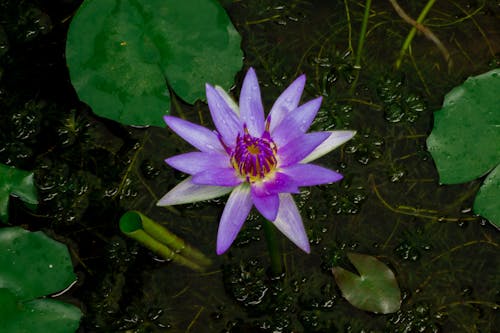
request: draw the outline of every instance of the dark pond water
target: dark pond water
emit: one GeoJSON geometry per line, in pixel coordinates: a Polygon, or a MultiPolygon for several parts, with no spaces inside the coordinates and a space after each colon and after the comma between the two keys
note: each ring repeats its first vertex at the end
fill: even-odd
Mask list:
{"type": "MultiPolygon", "coordinates": [[[[437,1],[424,23],[442,40],[453,62],[448,66],[437,46],[418,33],[398,70],[394,65],[410,27],[395,12],[389,1],[373,1],[360,70],[354,68],[355,54],[364,8],[364,1],[223,1],[235,26],[242,36],[246,67],[253,66],[258,73],[265,105],[269,108],[282,90],[301,72],[308,77],[304,101],[321,95],[325,98],[313,129],[357,129],[358,135],[340,149],[322,158],[319,163],[342,172],[346,178],[338,184],[304,189],[296,198],[312,245],[312,253],[307,256],[280,235],[286,272],[282,278],[271,278],[261,218],[253,212],[228,254],[218,257],[214,254],[217,226],[226,198],[177,207],[173,210],[155,207],[156,200],[185,177],[162,163],[165,158],[192,148],[165,128],[136,129],[96,117],[77,97],[70,83],[64,57],[65,37],[69,23],[80,1],[0,1],[0,162],[35,172],[42,202],[34,213],[15,200],[10,206],[11,224],[45,232],[69,246],[80,282],[61,299],[79,304],[85,314],[79,332],[498,332],[500,325],[497,305],[500,300],[498,231],[485,220],[472,214],[471,208],[480,180],[461,185],[439,186],[436,168],[424,142],[432,128],[433,111],[439,109],[445,93],[468,78],[500,65],[500,4],[496,1],[437,1]],[[396,314],[378,315],[356,309],[341,297],[330,270],[337,262],[347,266],[345,254],[352,251],[374,255],[393,268],[403,294],[402,308],[396,314]],[[212,257],[214,265],[203,274],[166,262],[122,235],[117,226],[121,215],[132,208],[145,213],[212,257]]],[[[181,111],[191,120],[211,126],[206,104],[186,105],[178,100],[173,113],[181,111]]],[[[417,17],[425,2],[407,1],[400,3],[412,17],[417,17]]],[[[244,69],[237,77],[235,92],[240,89],[244,69]]]]}

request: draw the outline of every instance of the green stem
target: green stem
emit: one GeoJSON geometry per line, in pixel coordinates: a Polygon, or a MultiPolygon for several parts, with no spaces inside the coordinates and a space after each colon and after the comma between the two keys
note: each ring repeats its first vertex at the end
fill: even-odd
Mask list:
{"type": "Polygon", "coordinates": [[[268,248],[271,264],[271,268],[273,275],[277,276],[281,275],[283,268],[282,261],[282,257],[281,255],[277,238],[275,226],[271,222],[266,220],[264,223],[264,231],[268,248]]]}
{"type": "MultiPolygon", "coordinates": [[[[405,40],[400,51],[399,57],[396,61],[396,68],[399,69],[402,62],[402,60],[412,41],[417,31],[417,27],[413,27],[410,31],[405,40]]],[[[419,24],[421,24],[427,15],[434,4],[436,0],[429,0],[418,17],[416,21],[419,24]]]]}
{"type": "Polygon", "coordinates": [[[120,219],[120,229],[127,236],[136,240],[153,251],[157,253],[167,260],[171,260],[194,270],[202,271],[211,264],[211,260],[198,250],[188,245],[181,239],[156,222],[150,219],[146,216],[136,211],[127,211],[120,219]]]}
{"type": "Polygon", "coordinates": [[[355,60],[354,68],[356,71],[356,75],[350,90],[351,95],[354,91],[359,77],[359,72],[361,68],[361,58],[362,52],[364,45],[365,40],[368,21],[371,4],[372,0],[366,0],[364,14],[358,43],[355,60]]]}

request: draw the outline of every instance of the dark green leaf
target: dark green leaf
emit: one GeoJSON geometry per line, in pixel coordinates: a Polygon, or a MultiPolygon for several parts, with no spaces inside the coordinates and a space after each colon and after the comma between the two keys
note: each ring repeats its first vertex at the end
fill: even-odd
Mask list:
{"type": "Polygon", "coordinates": [[[33,180],[33,173],[31,172],[21,170],[1,164],[0,165],[0,220],[5,223],[8,221],[8,206],[10,195],[18,196],[22,200],[28,204],[34,205],[38,203],[37,192],[33,180]]]}
{"type": "Polygon", "coordinates": [[[400,291],[395,277],[392,271],[383,263],[374,257],[367,255],[353,253],[349,253],[348,257],[358,271],[360,275],[355,274],[340,267],[334,267],[332,270],[336,281],[344,297],[354,306],[363,310],[372,312],[385,314],[395,312],[400,308],[401,300],[400,291]]]}
{"type": "Polygon", "coordinates": [[[54,293],[62,290],[68,287],[76,278],[73,272],[72,263],[67,249],[65,245],[55,241],[48,237],[43,232],[30,232],[18,227],[0,229],[0,288],[6,288],[15,294],[17,298],[24,301],[54,293]]]}
{"type": "Polygon", "coordinates": [[[85,0],[73,19],[67,38],[66,56],[72,82],[81,100],[89,104],[96,114],[127,124],[164,126],[162,116],[169,112],[170,102],[167,82],[181,98],[190,103],[205,97],[205,83],[217,84],[227,89],[233,84],[235,74],[242,66],[242,53],[239,47],[241,39],[222,7],[215,0],[150,0],[146,1],[128,0],[85,0]]]}
{"type": "Polygon", "coordinates": [[[32,299],[60,291],[71,285],[76,279],[73,271],[70,257],[66,246],[51,239],[41,232],[30,232],[18,227],[0,229],[0,332],[66,333],[75,332],[78,328],[82,313],[77,307],[52,299],[32,299]]]}
{"type": "Polygon", "coordinates": [[[498,227],[500,223],[500,207],[498,200],[500,193],[498,165],[500,165],[500,114],[499,110],[500,100],[500,69],[496,69],[481,75],[467,79],[462,85],[455,88],[445,96],[443,108],[434,114],[434,128],[427,140],[428,148],[434,159],[439,172],[441,182],[445,184],[452,184],[466,182],[482,176],[495,169],[486,179],[478,194],[474,204],[474,212],[482,215],[487,218],[498,227]]]}
{"type": "Polygon", "coordinates": [[[12,292],[5,288],[0,288],[0,332],[5,330],[1,325],[9,318],[13,318],[13,320],[17,320],[16,316],[18,315],[19,309],[18,301],[16,297],[12,292]]]}
{"type": "Polygon", "coordinates": [[[488,175],[480,189],[477,194],[474,203],[474,212],[488,219],[495,226],[500,229],[500,164],[488,175]]]}
{"type": "Polygon", "coordinates": [[[76,332],[79,326],[79,321],[82,314],[80,310],[75,306],[51,299],[39,299],[23,302],[19,301],[12,292],[6,289],[0,289],[0,325],[0,332],[19,333],[23,332],[38,333],[67,333],[76,332]]]}

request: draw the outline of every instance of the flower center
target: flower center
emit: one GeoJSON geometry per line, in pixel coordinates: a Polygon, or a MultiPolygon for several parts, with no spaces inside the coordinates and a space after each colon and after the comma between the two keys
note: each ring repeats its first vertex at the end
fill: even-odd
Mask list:
{"type": "Polygon", "coordinates": [[[267,130],[261,138],[257,138],[250,135],[246,127],[243,135],[239,134],[237,137],[235,147],[231,154],[231,162],[234,168],[238,171],[241,176],[246,177],[247,181],[252,182],[262,179],[268,174],[275,169],[277,162],[276,154],[277,148],[275,144],[272,140],[267,130]]]}

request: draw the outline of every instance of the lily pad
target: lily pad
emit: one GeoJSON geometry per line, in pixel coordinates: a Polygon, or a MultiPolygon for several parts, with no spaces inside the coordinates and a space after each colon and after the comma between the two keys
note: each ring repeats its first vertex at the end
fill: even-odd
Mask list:
{"type": "Polygon", "coordinates": [[[44,333],[48,332],[55,333],[67,333],[76,332],[79,326],[79,321],[82,315],[81,311],[76,307],[72,305],[51,299],[37,299],[24,302],[19,301],[10,290],[0,288],[0,310],[6,310],[0,312],[0,331],[14,333],[28,332],[33,333],[44,333]]]}
{"type": "MultiPolygon", "coordinates": [[[[442,109],[434,113],[434,127],[427,141],[427,146],[433,157],[439,173],[441,184],[456,184],[470,181],[483,176],[500,165],[500,69],[496,69],[475,77],[471,77],[462,84],[449,92],[445,97],[442,109]]],[[[487,218],[498,227],[500,223],[500,206],[497,201],[500,196],[500,186],[498,186],[498,175],[490,178],[486,189],[480,188],[481,197],[476,199],[474,206],[474,212],[482,215],[487,218]]]]}
{"type": "Polygon", "coordinates": [[[0,220],[5,223],[8,221],[8,205],[11,194],[18,197],[27,204],[34,205],[38,203],[37,191],[36,190],[33,179],[33,173],[2,164],[0,164],[0,220]]]}
{"type": "Polygon", "coordinates": [[[39,332],[64,333],[75,332],[78,328],[82,312],[73,305],[51,299],[37,298],[63,290],[72,284],[77,279],[73,272],[70,256],[66,246],[48,237],[43,232],[30,232],[18,227],[0,229],[0,332],[39,332]]]}
{"type": "Polygon", "coordinates": [[[81,100],[90,105],[96,114],[128,125],[149,125],[164,126],[163,117],[170,109],[169,85],[178,96],[188,103],[193,103],[199,99],[205,99],[205,82],[211,82],[227,89],[233,84],[235,75],[242,65],[241,37],[235,29],[224,10],[216,0],[151,0],[145,1],[123,0],[85,0],[72,20],[67,39],[66,54],[71,80],[81,100]]]}
{"type": "Polygon", "coordinates": [[[399,310],[401,302],[400,290],[396,279],[393,272],[383,263],[374,257],[367,255],[352,253],[347,255],[359,273],[359,275],[353,273],[340,267],[334,267],[332,271],[337,284],[346,300],[354,306],[363,310],[372,312],[385,314],[395,312],[399,310]]]}
{"type": "Polygon", "coordinates": [[[475,199],[473,208],[474,212],[486,218],[491,222],[498,228],[500,229],[500,211],[499,207],[500,195],[500,164],[490,173],[484,181],[483,184],[477,194],[475,199]]]}
{"type": "Polygon", "coordinates": [[[28,300],[57,292],[64,289],[77,279],[73,272],[72,263],[67,249],[65,245],[53,240],[41,232],[30,232],[18,227],[0,229],[0,288],[6,288],[12,291],[16,296],[22,300],[28,300]]]}

